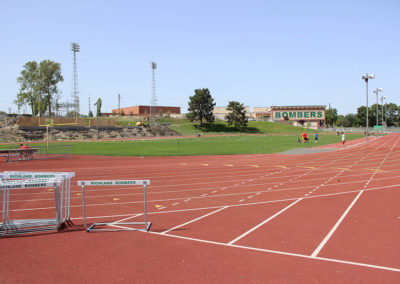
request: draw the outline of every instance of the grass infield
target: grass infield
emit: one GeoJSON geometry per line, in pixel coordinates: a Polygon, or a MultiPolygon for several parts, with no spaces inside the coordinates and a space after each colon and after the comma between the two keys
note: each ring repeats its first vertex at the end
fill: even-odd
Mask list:
{"type": "MultiPolygon", "coordinates": [[[[185,138],[151,139],[147,140],[109,141],[100,141],[53,143],[50,145],[72,144],[73,155],[94,155],[117,156],[178,156],[201,155],[219,155],[242,154],[255,154],[276,153],[286,151],[295,148],[307,148],[340,142],[342,137],[332,134],[319,134],[319,143],[315,144],[313,135],[310,135],[310,143],[304,144],[295,142],[301,135],[250,135],[228,136],[185,138]]],[[[346,134],[346,140],[351,140],[363,137],[361,134],[346,134]]],[[[0,145],[0,148],[7,149],[10,145],[0,145]]],[[[46,144],[29,144],[33,147],[36,145],[44,145],[46,144]]]]}

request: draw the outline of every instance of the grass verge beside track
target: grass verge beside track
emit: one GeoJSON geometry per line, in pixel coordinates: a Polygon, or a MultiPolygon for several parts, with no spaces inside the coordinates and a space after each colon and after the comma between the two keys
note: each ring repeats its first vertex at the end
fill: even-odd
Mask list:
{"type": "MultiPolygon", "coordinates": [[[[186,138],[177,138],[121,141],[99,141],[56,143],[52,143],[52,145],[73,144],[73,155],[94,155],[117,156],[177,156],[200,155],[218,155],[241,154],[257,154],[276,153],[286,151],[295,148],[307,148],[320,146],[340,142],[341,138],[340,136],[329,134],[319,134],[319,144],[314,143],[313,136],[310,136],[310,142],[306,144],[297,143],[296,141],[299,135],[250,135],[232,136],[210,137],[186,138]]],[[[359,134],[346,134],[346,140],[353,140],[363,136],[359,134]]],[[[2,144],[0,148],[7,149],[9,146],[2,144]]],[[[32,147],[44,144],[31,144],[32,147]]]]}

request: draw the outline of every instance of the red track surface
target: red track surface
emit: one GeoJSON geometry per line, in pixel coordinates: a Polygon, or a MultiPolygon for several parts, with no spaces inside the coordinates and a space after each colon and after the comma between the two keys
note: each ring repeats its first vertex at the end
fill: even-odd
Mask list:
{"type": "MultiPolygon", "coordinates": [[[[76,172],[72,190],[71,214],[75,225],[66,231],[0,239],[3,255],[0,260],[0,283],[105,283],[116,282],[143,283],[163,282],[172,283],[282,283],[305,282],[334,283],[400,283],[400,190],[400,135],[391,135],[364,143],[360,140],[350,143],[344,148],[333,152],[305,155],[252,155],[143,158],[137,157],[109,157],[77,156],[68,160],[30,161],[0,164],[0,170],[71,171],[76,172]],[[149,219],[153,224],[149,233],[136,231],[87,233],[82,230],[82,206],[80,190],[76,185],[76,180],[127,179],[151,179],[151,184],[148,188],[149,219]]],[[[86,196],[88,221],[116,221],[130,218],[126,221],[142,221],[143,203],[142,189],[125,187],[86,187],[86,196]]],[[[16,218],[38,218],[52,214],[53,193],[46,189],[38,192],[12,192],[11,217],[16,218]]]]}

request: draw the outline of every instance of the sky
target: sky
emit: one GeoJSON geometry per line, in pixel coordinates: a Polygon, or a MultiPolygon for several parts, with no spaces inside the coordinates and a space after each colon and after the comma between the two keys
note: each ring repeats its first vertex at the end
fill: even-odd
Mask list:
{"type": "Polygon", "coordinates": [[[88,114],[90,96],[92,111],[95,100],[102,98],[102,113],[118,108],[118,93],[121,97],[121,107],[150,104],[152,96],[152,61],[157,62],[156,79],[157,106],[181,106],[181,113],[186,113],[189,99],[197,88],[208,88],[217,106],[226,106],[229,101],[238,101],[246,106],[330,105],[341,114],[356,113],[358,107],[366,104],[366,86],[361,77],[367,73],[376,75],[376,79],[369,81],[369,104],[377,102],[372,90],[382,87],[388,102],[400,104],[400,0],[363,1],[285,0],[246,1],[192,0],[146,1],[126,0],[103,1],[0,0],[0,110],[17,113],[17,106],[13,103],[21,86],[16,81],[26,62],[50,60],[60,63],[64,80],[58,85],[61,92],[61,101],[72,101],[73,55],[70,45],[74,41],[81,46],[77,58],[81,114],[88,114]]]}

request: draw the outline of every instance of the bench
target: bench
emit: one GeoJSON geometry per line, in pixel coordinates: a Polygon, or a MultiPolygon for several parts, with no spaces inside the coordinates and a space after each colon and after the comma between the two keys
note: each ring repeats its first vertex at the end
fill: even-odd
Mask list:
{"type": "Polygon", "coordinates": [[[0,149],[0,156],[5,157],[7,158],[6,162],[10,162],[12,161],[11,157],[17,157],[19,158],[15,160],[32,160],[33,158],[33,154],[39,150],[36,148],[32,148],[30,149],[0,149]]]}

